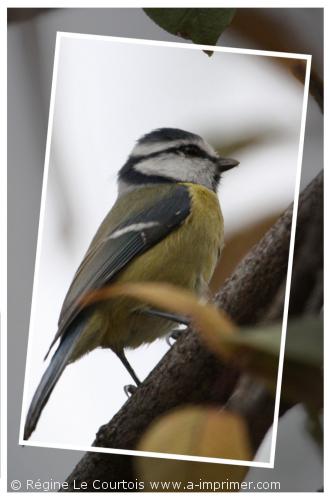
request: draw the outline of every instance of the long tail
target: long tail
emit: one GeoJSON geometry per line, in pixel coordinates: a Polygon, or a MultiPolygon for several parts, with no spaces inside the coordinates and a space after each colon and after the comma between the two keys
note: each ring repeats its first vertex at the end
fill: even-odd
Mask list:
{"type": "Polygon", "coordinates": [[[28,440],[35,429],[42,411],[48,400],[54,388],[70,358],[84,329],[85,325],[85,321],[81,321],[77,324],[72,326],[67,333],[63,336],[59,345],[50,362],[48,367],[45,372],[33,397],[26,419],[24,431],[24,440],[28,440]]]}

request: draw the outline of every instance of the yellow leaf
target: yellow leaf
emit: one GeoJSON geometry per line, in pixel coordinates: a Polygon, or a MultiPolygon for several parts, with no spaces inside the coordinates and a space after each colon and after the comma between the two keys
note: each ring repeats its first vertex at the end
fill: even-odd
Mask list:
{"type": "MultiPolygon", "coordinates": [[[[247,428],[244,420],[239,416],[226,411],[213,408],[191,406],[174,411],[156,420],[149,428],[138,445],[138,449],[142,451],[203,457],[242,460],[252,460],[252,455],[247,428]]],[[[166,480],[175,478],[181,481],[191,481],[195,482],[201,480],[201,464],[197,462],[185,461],[163,460],[162,466],[150,459],[146,464],[145,460],[137,460],[137,467],[145,480],[166,480]]],[[[209,469],[214,471],[214,480],[221,481],[227,480],[240,482],[244,479],[246,472],[246,467],[234,465],[221,464],[209,469]]]]}
{"type": "Polygon", "coordinates": [[[230,347],[231,343],[227,345],[226,340],[232,339],[233,334],[236,330],[235,324],[231,321],[224,311],[221,311],[211,304],[202,304],[199,300],[197,296],[185,289],[165,283],[153,283],[149,282],[145,283],[129,283],[121,285],[115,285],[91,292],[86,296],[82,302],[84,306],[100,301],[108,300],[121,295],[131,296],[139,300],[153,305],[159,308],[175,313],[189,317],[194,328],[205,333],[205,340],[210,344],[210,348],[214,350],[219,351],[222,356],[228,356],[231,351],[230,347]]]}
{"type": "Polygon", "coordinates": [[[150,304],[158,308],[190,318],[192,327],[197,330],[211,351],[218,355],[224,360],[230,361],[240,368],[263,378],[273,391],[276,386],[278,363],[278,356],[281,334],[281,327],[274,327],[268,335],[261,335],[259,331],[255,332],[250,330],[244,331],[238,329],[225,313],[212,304],[201,303],[198,297],[185,289],[164,283],[130,283],[119,285],[113,285],[90,293],[84,298],[83,305],[88,305],[94,302],[108,300],[123,295],[133,297],[144,303],[150,304]]]}

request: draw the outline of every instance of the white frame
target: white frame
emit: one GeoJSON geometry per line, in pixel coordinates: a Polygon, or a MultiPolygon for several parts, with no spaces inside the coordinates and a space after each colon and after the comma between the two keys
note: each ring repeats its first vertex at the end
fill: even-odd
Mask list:
{"type": "Polygon", "coordinates": [[[50,105],[43,182],[35,269],[27,354],[22,408],[19,441],[20,445],[55,448],[90,452],[107,453],[138,456],[163,458],[192,461],[270,468],[274,468],[280,398],[288,314],[296,225],[304,140],[311,64],[311,55],[222,47],[184,43],[168,42],[85,34],[57,32],[54,62],[50,105]],[[33,323],[35,304],[35,293],[40,260],[42,236],[44,224],[49,163],[56,88],[60,41],[64,38],[100,40],[116,43],[123,43],[169,47],[178,49],[203,50],[270,57],[276,57],[290,59],[298,59],[306,61],[306,70],[299,144],[292,222],[285,297],[277,385],[270,457],[270,462],[262,462],[180,455],[163,453],[147,452],[132,450],[78,446],[49,443],[35,443],[23,439],[24,420],[23,418],[26,414],[28,405],[26,388],[29,384],[28,379],[29,375],[27,370],[29,357],[31,353],[31,333],[34,327],[33,323]]]}

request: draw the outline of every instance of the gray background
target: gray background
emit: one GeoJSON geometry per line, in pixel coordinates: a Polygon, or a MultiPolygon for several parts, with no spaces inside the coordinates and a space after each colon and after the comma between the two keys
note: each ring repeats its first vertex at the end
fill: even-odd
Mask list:
{"type": "MultiPolygon", "coordinates": [[[[23,447],[17,446],[21,407],[36,245],[50,93],[56,31],[67,31],[159,40],[181,41],[158,28],[140,9],[59,9],[25,22],[11,24],[8,33],[8,481],[19,479],[24,487],[26,479],[45,480],[64,480],[83,453],[64,450],[23,447]]],[[[254,480],[281,480],[281,491],[314,491],[322,485],[322,470],[315,450],[310,447],[302,451],[301,443],[288,440],[287,425],[279,430],[276,466],[274,471],[254,469],[254,480]]],[[[323,48],[323,11],[319,9],[267,9],[267,13],[278,23],[293,31],[297,46],[289,50],[300,52],[312,53],[317,70],[322,74],[323,48]]],[[[314,135],[323,136],[322,121],[316,105],[310,100],[308,113],[302,179],[302,185],[323,167],[322,148],[314,149],[311,145],[314,135]]],[[[221,45],[239,47],[264,49],[240,37],[230,27],[221,38],[221,45]]],[[[289,428],[298,427],[300,417],[294,414],[286,418],[289,428]]]]}

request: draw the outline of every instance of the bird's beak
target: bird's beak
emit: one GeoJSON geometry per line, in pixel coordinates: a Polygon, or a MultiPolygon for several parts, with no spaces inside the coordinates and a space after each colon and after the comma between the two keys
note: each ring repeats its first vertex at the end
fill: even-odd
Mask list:
{"type": "Polygon", "coordinates": [[[219,170],[222,172],[229,170],[232,168],[237,166],[238,164],[239,166],[239,161],[235,160],[235,159],[219,157],[217,164],[218,163],[219,170]]]}

